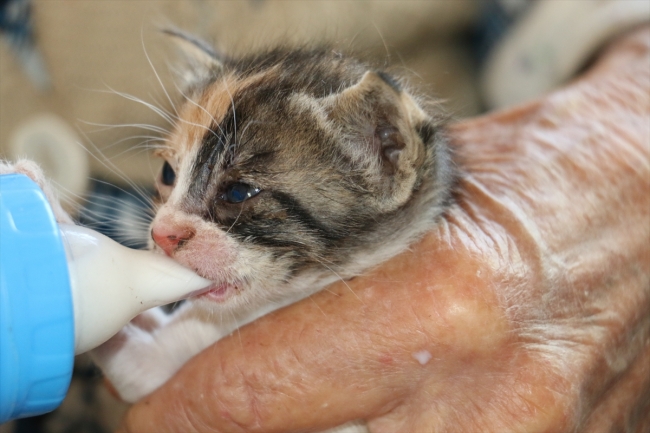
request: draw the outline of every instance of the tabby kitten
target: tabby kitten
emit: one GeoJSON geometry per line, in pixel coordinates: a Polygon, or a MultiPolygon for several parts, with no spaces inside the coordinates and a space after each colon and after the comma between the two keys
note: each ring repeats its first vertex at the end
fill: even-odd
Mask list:
{"type": "Polygon", "coordinates": [[[134,401],[153,391],[171,377],[189,358],[239,326],[273,310],[306,297],[333,282],[358,275],[403,251],[432,227],[449,202],[454,172],[449,150],[441,130],[442,116],[409,94],[397,79],[329,49],[277,49],[237,60],[221,56],[204,43],[179,32],[169,32],[193,53],[186,78],[186,99],[169,141],[170,147],[160,153],[166,160],[157,182],[162,203],[152,224],[153,249],[161,251],[215,283],[209,292],[190,300],[170,317],[154,310],[139,318],[93,354],[124,400],[134,401]]]}

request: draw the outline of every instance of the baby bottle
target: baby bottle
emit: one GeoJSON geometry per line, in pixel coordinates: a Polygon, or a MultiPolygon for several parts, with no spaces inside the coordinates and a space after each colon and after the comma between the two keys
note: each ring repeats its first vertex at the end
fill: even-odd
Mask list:
{"type": "Polygon", "coordinates": [[[41,414],[56,409],[65,396],[71,379],[74,355],[90,350],[106,341],[137,315],[147,309],[169,303],[195,294],[212,284],[164,255],[127,248],[92,230],[74,225],[57,224],[44,194],[32,180],[22,174],[0,175],[0,423],[13,419],[41,414]]]}

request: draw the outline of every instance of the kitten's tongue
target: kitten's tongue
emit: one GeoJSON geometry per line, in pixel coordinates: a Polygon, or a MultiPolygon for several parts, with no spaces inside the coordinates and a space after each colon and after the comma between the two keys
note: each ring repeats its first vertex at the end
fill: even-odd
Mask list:
{"type": "Polygon", "coordinates": [[[200,294],[201,298],[218,302],[222,302],[228,298],[235,290],[235,286],[227,283],[223,283],[225,284],[213,285],[207,290],[200,294]]]}
{"type": "Polygon", "coordinates": [[[61,224],[60,228],[66,250],[72,290],[75,321],[75,353],[82,353],[95,347],[107,340],[138,314],[150,308],[170,303],[188,297],[195,296],[212,288],[212,282],[202,278],[168,257],[150,252],[129,249],[94,231],[80,226],[61,224]]]}

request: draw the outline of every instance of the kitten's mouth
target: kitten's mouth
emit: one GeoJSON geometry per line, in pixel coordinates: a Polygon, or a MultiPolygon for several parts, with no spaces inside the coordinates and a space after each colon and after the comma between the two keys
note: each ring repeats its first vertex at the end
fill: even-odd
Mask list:
{"type": "Polygon", "coordinates": [[[232,296],[237,290],[237,286],[229,283],[223,283],[221,284],[213,284],[209,289],[198,296],[198,298],[210,301],[222,303],[232,296]]]}

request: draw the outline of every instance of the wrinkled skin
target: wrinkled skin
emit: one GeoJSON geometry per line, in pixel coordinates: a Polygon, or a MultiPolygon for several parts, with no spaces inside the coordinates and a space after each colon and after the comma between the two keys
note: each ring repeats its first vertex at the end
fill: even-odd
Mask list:
{"type": "Polygon", "coordinates": [[[453,136],[466,176],[460,185],[458,200],[438,229],[413,248],[374,271],[254,322],[195,357],[166,385],[131,408],[124,421],[124,432],[245,432],[317,431],[357,418],[367,419],[371,432],[570,431],[650,431],[650,30],[642,29],[615,42],[585,75],[568,87],[528,105],[454,125],[453,136]]]}

